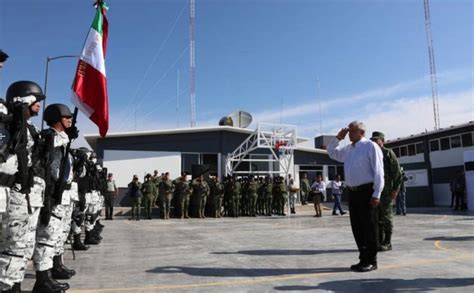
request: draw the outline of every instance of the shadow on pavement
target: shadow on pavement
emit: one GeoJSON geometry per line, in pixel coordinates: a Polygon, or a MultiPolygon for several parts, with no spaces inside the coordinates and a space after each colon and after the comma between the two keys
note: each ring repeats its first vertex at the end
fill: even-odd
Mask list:
{"type": "Polygon", "coordinates": [[[283,269],[263,268],[221,268],[199,267],[162,266],[145,271],[149,273],[168,274],[184,273],[191,276],[210,277],[254,277],[277,276],[285,275],[308,274],[351,271],[347,268],[319,268],[297,269],[293,268],[289,269],[281,268],[283,269]]]}
{"type": "Polygon", "coordinates": [[[293,286],[283,286],[275,287],[274,290],[285,291],[298,291],[321,290],[327,290],[333,292],[389,292],[396,291],[415,292],[432,291],[444,288],[450,288],[470,286],[474,285],[474,278],[456,278],[452,279],[444,278],[420,278],[411,280],[399,279],[385,279],[366,279],[344,280],[332,281],[320,283],[318,286],[301,286],[297,285],[293,286]]]}
{"type": "Polygon", "coordinates": [[[315,255],[322,254],[341,253],[345,253],[358,252],[358,250],[352,249],[345,249],[323,250],[288,250],[282,249],[284,250],[249,250],[233,252],[211,252],[211,254],[225,255],[230,254],[239,254],[259,256],[284,255],[315,255]]]}
{"type": "Polygon", "coordinates": [[[474,236],[465,236],[453,237],[449,237],[439,236],[441,237],[436,237],[426,238],[423,240],[432,241],[469,241],[474,241],[474,236]]]}
{"type": "Polygon", "coordinates": [[[466,218],[460,219],[456,219],[453,221],[474,221],[474,217],[470,218],[466,218]]]}

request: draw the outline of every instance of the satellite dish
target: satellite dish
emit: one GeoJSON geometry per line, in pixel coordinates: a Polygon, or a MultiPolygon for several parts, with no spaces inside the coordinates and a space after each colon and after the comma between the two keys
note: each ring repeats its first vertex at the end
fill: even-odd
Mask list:
{"type": "Polygon", "coordinates": [[[219,126],[231,126],[231,128],[234,124],[232,118],[228,116],[224,116],[226,117],[221,118],[219,122],[219,126]]]}
{"type": "Polygon", "coordinates": [[[234,127],[245,128],[247,128],[252,122],[253,118],[251,114],[247,112],[243,111],[236,111],[229,115],[229,117],[233,120],[234,124],[234,127]]]}

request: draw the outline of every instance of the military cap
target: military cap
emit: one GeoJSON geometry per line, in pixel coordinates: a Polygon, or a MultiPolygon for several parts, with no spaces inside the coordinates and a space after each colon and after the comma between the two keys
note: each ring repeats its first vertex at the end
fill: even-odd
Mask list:
{"type": "Polygon", "coordinates": [[[384,133],[378,131],[374,131],[372,134],[371,140],[379,139],[379,138],[384,140],[385,138],[385,137],[384,133]]]}
{"type": "Polygon", "coordinates": [[[0,62],[5,62],[8,58],[9,57],[8,54],[7,54],[3,51],[0,49],[0,62]]]}

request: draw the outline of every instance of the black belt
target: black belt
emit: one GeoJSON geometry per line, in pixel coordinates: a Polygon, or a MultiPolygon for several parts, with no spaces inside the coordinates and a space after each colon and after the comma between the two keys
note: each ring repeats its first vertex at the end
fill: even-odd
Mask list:
{"type": "Polygon", "coordinates": [[[368,183],[366,184],[365,184],[357,186],[351,187],[352,186],[347,186],[348,190],[355,192],[356,191],[363,191],[368,190],[373,188],[373,183],[368,183]]]}
{"type": "Polygon", "coordinates": [[[0,172],[0,186],[6,186],[12,188],[16,181],[16,177],[15,175],[5,174],[7,173],[0,172]]]}

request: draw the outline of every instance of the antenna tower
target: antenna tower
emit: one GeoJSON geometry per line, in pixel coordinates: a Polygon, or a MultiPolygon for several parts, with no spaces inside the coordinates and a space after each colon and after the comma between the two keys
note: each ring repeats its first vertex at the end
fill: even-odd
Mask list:
{"type": "Polygon", "coordinates": [[[189,22],[190,36],[190,51],[189,49],[190,57],[190,66],[189,70],[190,78],[190,86],[191,120],[191,127],[196,127],[196,112],[195,89],[195,0],[190,0],[190,18],[189,22]]]}
{"type": "Polygon", "coordinates": [[[426,30],[428,51],[430,67],[431,87],[432,91],[433,107],[434,114],[435,130],[439,130],[440,126],[439,109],[438,100],[437,85],[437,81],[435,65],[435,60],[433,46],[432,36],[430,15],[429,0],[424,0],[424,4],[425,26],[426,30]]]}

